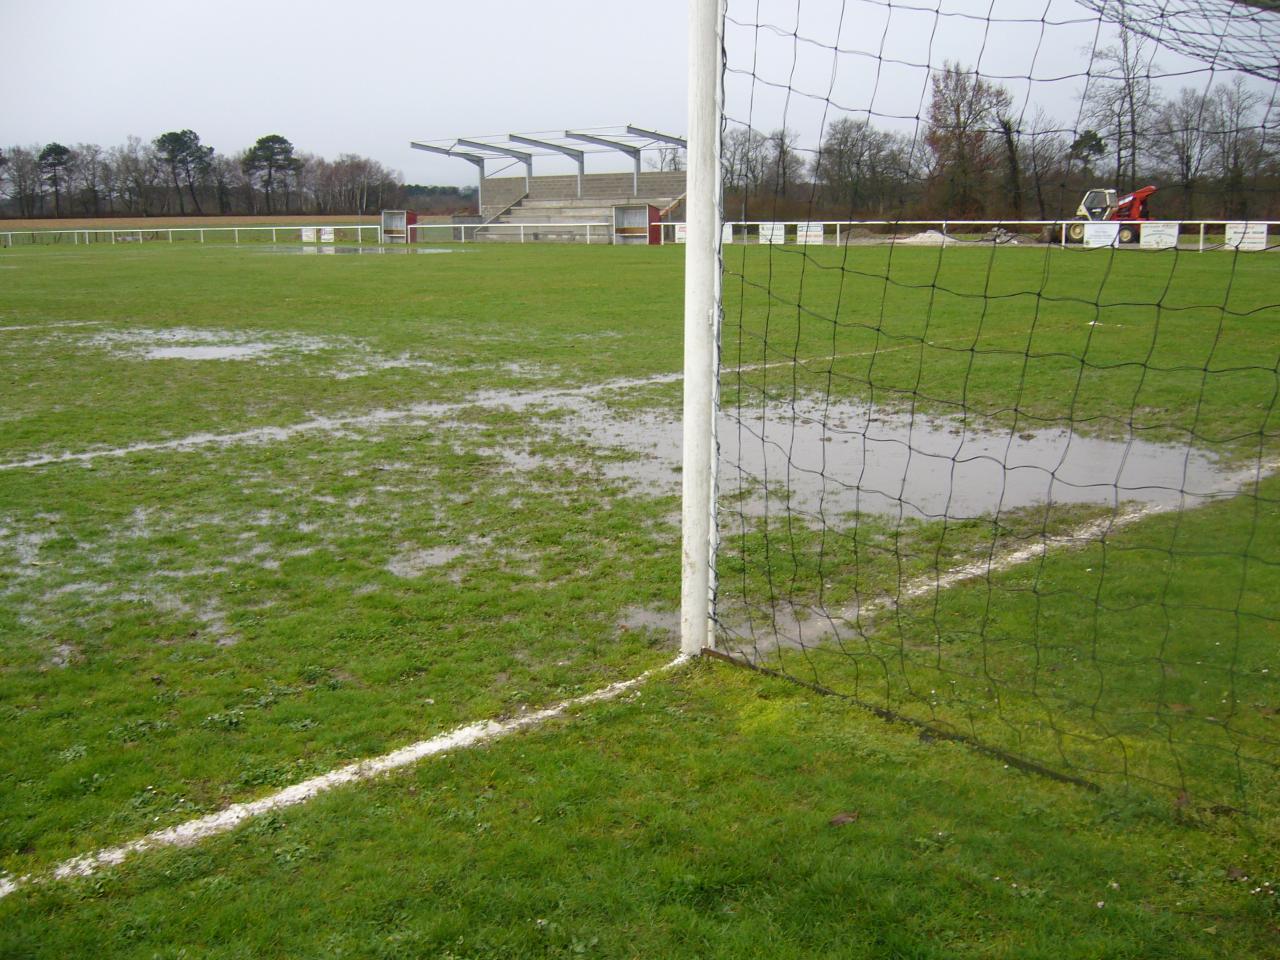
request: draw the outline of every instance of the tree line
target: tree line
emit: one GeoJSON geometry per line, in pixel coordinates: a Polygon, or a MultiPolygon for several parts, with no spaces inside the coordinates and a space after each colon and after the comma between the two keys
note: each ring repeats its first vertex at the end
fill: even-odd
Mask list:
{"type": "Polygon", "coordinates": [[[1239,78],[1165,95],[1151,80],[1150,55],[1142,38],[1126,33],[1116,46],[1099,51],[1074,124],[1064,124],[1041,109],[1015,111],[1013,97],[1007,89],[954,62],[933,75],[927,112],[914,135],[881,128],[865,117],[843,116],[826,126],[817,148],[800,149],[798,134],[788,129],[766,133],[739,127],[726,132],[722,160],[728,211],[745,219],[832,219],[963,218],[1053,219],[1072,216],[1087,188],[1116,187],[1122,194],[1150,182],[1162,188],[1151,210],[1160,218],[1280,219],[1280,145],[1274,133],[1274,105],[1239,78]]]}
{"type": "Polygon", "coordinates": [[[203,143],[196,131],[168,131],[148,142],[131,135],[125,144],[105,149],[96,144],[11,146],[0,151],[0,214],[24,217],[268,214],[367,214],[403,205],[407,191],[400,174],[371,159],[350,152],[331,160],[297,150],[288,139],[276,133],[260,137],[251,147],[226,155],[203,143]]]}

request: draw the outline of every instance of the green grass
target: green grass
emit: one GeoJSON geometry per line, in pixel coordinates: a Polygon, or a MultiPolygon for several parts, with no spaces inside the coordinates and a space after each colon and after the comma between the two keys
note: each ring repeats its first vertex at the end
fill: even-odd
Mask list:
{"type": "MultiPolygon", "coordinates": [[[[678,476],[661,489],[629,481],[637,453],[588,441],[571,423],[587,392],[613,380],[593,415],[677,417],[679,384],[644,381],[680,370],[680,249],[459,247],[452,254],[306,257],[248,249],[124,245],[3,251],[0,311],[0,330],[0,463],[339,418],[341,427],[0,471],[0,870],[22,874],[473,720],[553,702],[669,660],[674,640],[633,612],[670,613],[679,601],[678,476]],[[267,350],[250,360],[146,360],[164,333],[267,350]]],[[[573,722],[327,798],[191,852],[149,855],[95,880],[44,887],[0,901],[0,955],[106,955],[603,956],[1061,956],[1258,955],[1275,931],[1275,897],[1230,878],[1277,841],[1273,765],[1278,519],[1271,482],[1257,496],[1134,524],[1101,546],[1070,552],[908,605],[846,656],[822,645],[795,670],[925,720],[1103,778],[1101,798],[1008,771],[1000,762],[872,720],[843,703],[718,667],[653,682],[637,700],[583,711],[573,722]],[[1221,679],[1233,709],[1225,721],[1210,712],[1221,679]],[[839,831],[825,820],[853,807],[862,817],[839,831]],[[1189,798],[1148,784],[1193,781],[1189,798]],[[1242,813],[1211,803],[1216,785],[1242,813]]],[[[1090,434],[1184,441],[1238,464],[1274,456],[1278,331],[1273,258],[1015,249],[868,249],[727,251],[726,360],[748,366],[724,384],[728,402],[823,390],[879,403],[1021,429],[1065,421],[1090,434]],[[753,367],[800,356],[803,368],[753,367]]],[[[757,603],[768,586],[754,561],[768,533],[787,600],[840,604],[952,566],[1039,530],[1062,531],[1106,511],[1073,507],[962,523],[899,523],[869,517],[825,540],[806,527],[749,530],[724,561],[757,603]]]]}
{"type": "Polygon", "coordinates": [[[1256,456],[1261,446],[1274,456],[1277,446],[1272,400],[1277,388],[1280,307],[1274,294],[1279,267],[1274,258],[1224,253],[1151,255],[1145,252],[983,248],[930,250],[868,247],[798,253],[799,248],[738,247],[726,251],[726,360],[751,364],[815,358],[803,368],[764,369],[727,393],[728,402],[791,390],[794,375],[801,390],[825,390],[829,380],[835,396],[873,397],[881,405],[986,419],[1006,427],[1065,423],[1092,435],[1185,441],[1227,456],[1256,456]]]}
{"type": "Polygon", "coordinates": [[[1012,771],[950,743],[930,743],[833,702],[726,667],[702,667],[544,730],[435,762],[376,784],[341,791],[190,850],[153,854],[96,878],[29,889],[0,903],[0,954],[29,957],[101,954],[116,957],[444,957],[474,960],[557,957],[849,958],[854,957],[1182,958],[1268,956],[1280,918],[1275,895],[1251,891],[1280,880],[1270,848],[1232,817],[1201,816],[1120,792],[1099,797],[1012,771]],[[857,816],[848,825],[830,825],[839,813],[857,816]]]}

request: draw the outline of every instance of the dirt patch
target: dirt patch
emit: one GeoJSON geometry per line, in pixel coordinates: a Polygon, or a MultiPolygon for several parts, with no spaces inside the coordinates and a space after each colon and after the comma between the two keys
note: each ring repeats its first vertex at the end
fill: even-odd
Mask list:
{"type": "Polygon", "coordinates": [[[897,244],[920,245],[945,245],[959,242],[955,239],[937,230],[926,230],[910,236],[894,238],[893,242],[897,244]]]}

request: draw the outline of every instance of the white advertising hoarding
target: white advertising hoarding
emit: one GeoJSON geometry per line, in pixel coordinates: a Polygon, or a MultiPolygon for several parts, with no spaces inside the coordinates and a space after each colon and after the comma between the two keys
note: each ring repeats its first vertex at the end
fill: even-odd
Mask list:
{"type": "Polygon", "coordinates": [[[805,222],[797,225],[797,243],[803,245],[809,245],[813,244],[820,245],[824,243],[824,231],[822,223],[805,222]]]}
{"type": "Polygon", "coordinates": [[[1101,247],[1116,246],[1118,242],[1118,236],[1120,224],[1116,222],[1105,221],[1084,223],[1083,246],[1088,247],[1101,247]]]}
{"type": "Polygon", "coordinates": [[[1228,222],[1226,226],[1226,248],[1243,251],[1264,251],[1267,246],[1267,225],[1263,223],[1239,222],[1228,222]]]}
{"type": "Polygon", "coordinates": [[[783,244],[785,241],[785,224],[776,222],[766,222],[759,225],[759,243],[764,244],[783,244]]]}
{"type": "Polygon", "coordinates": [[[733,243],[733,227],[731,223],[724,223],[722,226],[722,235],[721,240],[722,244],[729,244],[733,243]]]}
{"type": "Polygon", "coordinates": [[[683,244],[687,242],[687,223],[682,222],[674,224],[674,242],[678,244],[683,244]]]}
{"type": "Polygon", "coordinates": [[[1179,234],[1179,224],[1170,222],[1151,222],[1142,224],[1140,228],[1140,246],[1145,249],[1168,249],[1176,247],[1179,234]]]}
{"type": "Polygon", "coordinates": [[[334,231],[334,227],[322,227],[320,230],[320,242],[325,243],[333,243],[335,240],[334,231]]]}
{"type": "Polygon", "coordinates": [[[305,243],[312,243],[316,242],[317,230],[315,227],[301,227],[301,240],[305,243]]]}

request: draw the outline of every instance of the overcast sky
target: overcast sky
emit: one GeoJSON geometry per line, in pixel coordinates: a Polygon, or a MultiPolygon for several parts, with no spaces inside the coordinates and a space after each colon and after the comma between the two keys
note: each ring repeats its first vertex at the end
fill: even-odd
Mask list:
{"type": "MultiPolygon", "coordinates": [[[[113,147],[132,133],[149,140],[168,130],[191,128],[221,153],[235,153],[269,132],[288,137],[298,149],[332,158],[344,151],[370,156],[403,173],[408,182],[470,184],[475,170],[465,163],[410,150],[409,140],[631,124],[679,134],[685,133],[686,0],[394,0],[281,2],[226,0],[201,5],[172,0],[0,0],[0,32],[6,48],[0,80],[0,145],[91,142],[113,147]]],[[[728,113],[766,131],[787,122],[810,146],[830,100],[909,133],[926,104],[928,72],[893,60],[940,65],[948,59],[979,66],[985,75],[1003,75],[1017,102],[1044,105],[1069,127],[1075,123],[1086,47],[1094,42],[1096,22],[1041,24],[1084,15],[1073,0],[918,0],[892,5],[876,0],[730,0],[730,16],[777,25],[781,32],[728,26],[729,66],[754,71],[755,83],[730,73],[728,113]],[[831,52],[795,39],[795,33],[844,48],[833,76],[831,52]],[[1028,21],[991,26],[987,16],[1028,21]],[[759,80],[790,85],[791,97],[759,80]]],[[[1161,65],[1172,70],[1179,58],[1162,54],[1161,65]]],[[[603,158],[591,158],[589,170],[606,166],[603,158]]],[[[558,172],[549,159],[536,172],[558,172]]]]}
{"type": "Polygon", "coordinates": [[[168,0],[0,0],[0,32],[5,48],[0,86],[0,145],[91,142],[111,147],[133,133],[148,140],[168,130],[190,128],[221,152],[237,152],[267,133],[280,133],[302,150],[332,158],[342,151],[364,154],[402,172],[410,182],[472,183],[475,175],[469,164],[410,150],[409,140],[629,123],[683,132],[685,124],[685,0],[479,0],[341,0],[220,0],[202,4],[168,0]]]}

